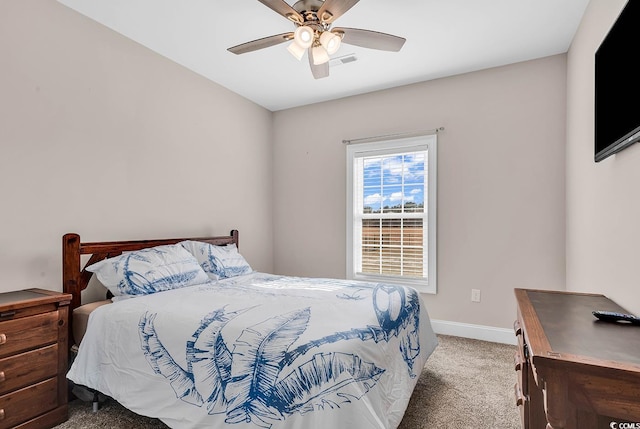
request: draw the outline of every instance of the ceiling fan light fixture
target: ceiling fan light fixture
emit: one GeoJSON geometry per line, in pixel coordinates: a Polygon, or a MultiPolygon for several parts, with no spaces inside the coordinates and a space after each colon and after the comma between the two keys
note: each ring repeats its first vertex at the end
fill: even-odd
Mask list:
{"type": "Polygon", "coordinates": [[[314,31],[311,27],[307,26],[298,26],[294,33],[294,40],[301,48],[305,49],[310,47],[313,43],[315,35],[314,31]]]}
{"type": "Polygon", "coordinates": [[[324,31],[320,37],[320,43],[326,50],[329,55],[336,53],[339,49],[341,45],[341,37],[329,31],[324,31]]]}
{"type": "Polygon", "coordinates": [[[302,58],[304,54],[306,49],[302,47],[296,42],[294,41],[289,45],[287,49],[296,59],[300,61],[302,58]]]}
{"type": "Polygon", "coordinates": [[[314,65],[320,65],[325,63],[329,61],[329,55],[327,51],[324,47],[319,45],[320,46],[314,46],[312,49],[313,57],[313,61],[314,65]]]}

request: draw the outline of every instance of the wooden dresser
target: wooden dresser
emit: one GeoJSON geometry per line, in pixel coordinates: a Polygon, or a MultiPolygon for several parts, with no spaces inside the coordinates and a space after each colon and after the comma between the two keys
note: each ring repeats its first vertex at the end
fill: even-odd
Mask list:
{"type": "Polygon", "coordinates": [[[68,416],[66,371],[68,359],[67,347],[68,339],[68,311],[71,295],[39,289],[0,293],[0,428],[41,429],[52,427],[67,420],[68,416]]]}
{"type": "Polygon", "coordinates": [[[592,310],[627,311],[603,295],[520,289],[515,289],[518,308],[518,315],[514,327],[518,343],[515,361],[518,381],[515,387],[517,403],[520,409],[524,429],[609,429],[640,428],[640,326],[598,321],[592,314],[592,310]]]}

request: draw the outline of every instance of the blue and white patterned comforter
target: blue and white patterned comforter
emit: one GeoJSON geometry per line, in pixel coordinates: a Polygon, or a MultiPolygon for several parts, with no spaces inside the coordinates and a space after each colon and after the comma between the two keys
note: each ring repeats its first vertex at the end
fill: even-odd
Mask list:
{"type": "Polygon", "coordinates": [[[422,368],[437,344],[424,303],[412,287],[339,280],[284,277],[255,272],[229,279],[132,298],[98,308],[91,314],[87,331],[68,375],[74,383],[97,389],[138,414],[159,418],[172,428],[292,429],[361,428],[396,428],[401,420],[422,368]]]}

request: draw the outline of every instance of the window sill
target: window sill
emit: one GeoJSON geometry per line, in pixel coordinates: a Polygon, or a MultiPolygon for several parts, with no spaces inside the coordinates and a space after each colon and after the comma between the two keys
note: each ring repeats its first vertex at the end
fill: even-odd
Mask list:
{"type": "Polygon", "coordinates": [[[431,284],[427,281],[419,279],[405,278],[401,278],[390,276],[373,276],[361,274],[356,274],[348,277],[353,280],[377,283],[386,283],[412,287],[421,293],[436,295],[437,291],[435,284],[431,284]]]}

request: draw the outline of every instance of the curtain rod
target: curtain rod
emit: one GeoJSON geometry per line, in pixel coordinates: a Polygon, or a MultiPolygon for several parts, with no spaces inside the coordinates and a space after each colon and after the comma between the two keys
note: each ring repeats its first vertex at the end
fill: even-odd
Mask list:
{"type": "Polygon", "coordinates": [[[444,131],[444,127],[440,127],[434,129],[422,131],[401,133],[392,134],[375,136],[353,139],[348,139],[342,140],[342,143],[346,145],[361,143],[375,142],[379,141],[396,139],[413,137],[436,134],[440,132],[444,131]]]}

